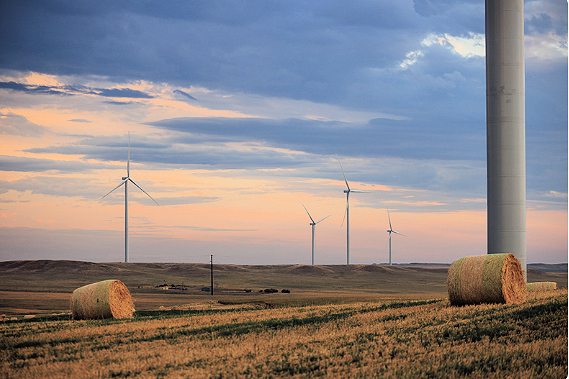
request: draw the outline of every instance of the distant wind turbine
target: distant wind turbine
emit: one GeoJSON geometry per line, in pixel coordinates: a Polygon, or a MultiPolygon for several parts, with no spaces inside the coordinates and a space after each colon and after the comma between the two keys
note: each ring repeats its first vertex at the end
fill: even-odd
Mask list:
{"type": "Polygon", "coordinates": [[[351,192],[358,193],[365,193],[366,191],[351,189],[350,188],[344,172],[343,168],[339,159],[338,160],[339,164],[340,164],[345,181],[347,188],[344,192],[347,196],[346,209],[342,225],[343,226],[344,221],[346,221],[347,227],[347,265],[351,264],[350,263],[350,236],[349,213],[349,197],[351,192]]]}
{"type": "Polygon", "coordinates": [[[313,219],[308,211],[304,205],[305,204],[302,204],[308,215],[311,221],[310,225],[312,226],[312,265],[314,265],[314,242],[315,228],[316,224],[320,223],[320,222],[329,217],[331,216],[329,215],[322,219],[316,222],[313,219]]]}
{"type": "Polygon", "coordinates": [[[402,236],[406,236],[394,230],[393,229],[391,223],[389,214],[389,210],[387,208],[388,219],[389,223],[389,227],[390,229],[386,231],[389,233],[389,265],[393,264],[392,263],[391,256],[391,234],[394,233],[398,234],[402,236]]]}
{"type": "Polygon", "coordinates": [[[129,142],[128,148],[127,171],[127,176],[122,178],[121,183],[100,199],[104,198],[120,187],[124,184],[125,188],[125,262],[129,262],[129,249],[128,226],[128,183],[129,181],[137,187],[143,192],[158,205],[158,203],[143,189],[135,182],[130,178],[130,133],[128,134],[129,142]]]}

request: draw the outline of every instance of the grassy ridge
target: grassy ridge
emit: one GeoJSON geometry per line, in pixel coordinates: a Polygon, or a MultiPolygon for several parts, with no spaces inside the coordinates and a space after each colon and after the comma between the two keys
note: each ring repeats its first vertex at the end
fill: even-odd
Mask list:
{"type": "Polygon", "coordinates": [[[40,378],[44,377],[103,378],[129,377],[144,378],[186,377],[197,378],[331,377],[472,378],[536,378],[566,378],[567,371],[567,290],[535,294],[522,305],[489,304],[473,306],[453,307],[444,299],[409,301],[393,301],[286,307],[270,309],[244,309],[196,311],[140,312],[131,320],[76,321],[41,318],[0,323],[0,378],[40,378]]]}

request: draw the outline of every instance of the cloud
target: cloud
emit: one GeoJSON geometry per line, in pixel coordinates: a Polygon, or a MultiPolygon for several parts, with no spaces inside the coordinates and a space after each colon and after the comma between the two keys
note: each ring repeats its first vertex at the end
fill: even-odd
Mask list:
{"type": "Polygon", "coordinates": [[[47,128],[33,123],[29,121],[23,116],[11,113],[0,113],[0,134],[14,135],[25,136],[41,136],[47,132],[47,128]]]}
{"type": "Polygon", "coordinates": [[[485,38],[484,34],[475,34],[471,32],[467,37],[456,36],[452,36],[448,34],[443,34],[439,35],[431,34],[424,39],[421,44],[427,47],[436,44],[447,47],[452,51],[466,58],[473,57],[485,57],[485,38]]]}
{"type": "Polygon", "coordinates": [[[15,82],[11,81],[12,82],[0,82],[0,89],[5,89],[18,92],[23,92],[33,94],[40,94],[63,95],[69,95],[65,91],[61,91],[53,88],[49,86],[45,86],[41,85],[40,86],[28,85],[15,82]]]}
{"type": "Polygon", "coordinates": [[[191,100],[196,101],[198,100],[196,98],[181,90],[177,89],[173,91],[175,94],[179,94],[191,100]]]}
{"type": "MultiPolygon", "coordinates": [[[[248,1],[241,3],[226,1],[214,5],[198,2],[170,1],[167,6],[159,7],[127,1],[117,5],[104,2],[92,5],[67,1],[30,7],[15,2],[1,14],[0,30],[10,44],[0,42],[0,68],[35,71],[60,75],[100,76],[121,83],[143,80],[232,92],[333,104],[349,108],[384,112],[402,109],[402,99],[409,98],[410,108],[429,114],[431,101],[415,100],[424,98],[439,99],[431,96],[433,85],[441,91],[436,94],[452,100],[455,112],[464,109],[475,100],[484,101],[484,92],[472,99],[472,85],[484,86],[484,61],[468,59],[479,46],[473,37],[484,34],[484,5],[478,1],[418,1],[362,2],[346,5],[341,1],[288,2],[283,4],[248,1]],[[412,74],[389,72],[424,49],[423,42],[431,36],[442,36],[453,51],[422,54],[421,63],[412,74]],[[469,85],[460,85],[443,77],[458,71],[469,85]],[[371,77],[364,73],[386,71],[385,77],[371,77]],[[23,26],[33,24],[35,32],[23,26]],[[457,51],[464,56],[451,57],[457,51]]],[[[539,40],[532,44],[544,50],[556,50],[542,41],[557,39],[561,48],[568,38],[561,28],[567,5],[552,7],[553,0],[528,3],[528,26],[539,40]]],[[[146,98],[151,95],[143,91],[116,89],[102,90],[103,96],[146,98]]],[[[182,89],[177,94],[189,99],[182,89]]]]}
{"type": "Polygon", "coordinates": [[[109,89],[95,89],[100,96],[116,98],[138,98],[149,99],[154,97],[150,95],[141,91],[125,88],[113,88],[109,89]]]}
{"type": "MultiPolygon", "coordinates": [[[[0,70],[32,71],[54,75],[66,75],[65,84],[24,82],[4,75],[0,87],[9,101],[13,94],[74,95],[72,99],[101,95],[99,106],[123,112],[135,107],[148,116],[152,101],[180,99],[192,105],[198,92],[199,106],[240,112],[256,118],[190,118],[145,118],[137,121],[161,130],[161,143],[133,146],[133,160],[160,165],[195,165],[219,169],[304,169],[335,155],[372,161],[394,159],[412,161],[433,160],[433,166],[460,161],[477,168],[485,162],[485,72],[480,40],[484,30],[484,5],[479,1],[428,1],[359,2],[349,5],[336,1],[269,3],[253,1],[216,3],[172,1],[166,6],[128,1],[91,4],[68,1],[30,5],[13,1],[0,16],[0,70]]],[[[529,54],[526,79],[526,113],[528,189],[566,192],[567,154],[567,4],[557,1],[526,1],[526,50],[529,54]]],[[[124,162],[125,138],[119,147],[110,137],[105,141],[92,139],[73,144],[26,149],[27,153],[79,154],[85,158],[124,162]]],[[[416,182],[429,185],[436,168],[419,174],[416,182]]],[[[4,133],[18,133],[16,126],[4,126],[4,133]]],[[[29,125],[29,133],[42,131],[29,125]]]]}
{"type": "MultiPolygon", "coordinates": [[[[225,2],[215,5],[174,1],[159,10],[152,6],[126,2],[118,6],[109,4],[97,6],[65,2],[59,7],[45,5],[34,7],[11,5],[3,16],[3,33],[13,44],[0,46],[5,54],[0,57],[0,67],[58,74],[100,75],[116,81],[145,80],[183,84],[226,90],[341,104],[356,74],[367,67],[391,67],[424,38],[424,29],[433,28],[429,20],[421,17],[405,2],[382,3],[360,2],[347,7],[340,1],[293,2],[286,4],[263,4],[253,1],[243,3],[225,2]],[[33,21],[38,34],[21,27],[33,21]]],[[[452,16],[460,7],[455,5],[447,15],[445,25],[458,25],[452,16]]],[[[371,102],[361,103],[369,109],[371,102]]]]}
{"type": "Polygon", "coordinates": [[[454,129],[451,134],[436,127],[429,129],[427,125],[417,125],[414,121],[375,119],[362,125],[333,121],[291,119],[283,120],[266,119],[210,118],[180,118],[156,121],[148,124],[170,130],[180,131],[192,135],[187,140],[195,136],[197,141],[207,138],[223,141],[235,141],[239,142],[250,141],[265,142],[272,146],[313,154],[332,155],[337,154],[364,157],[391,156],[413,158],[466,159],[470,158],[481,159],[483,155],[474,152],[484,150],[484,136],[480,133],[476,135],[461,127],[454,129]],[[423,143],[429,133],[439,133],[438,140],[428,145],[423,143]],[[470,144],[470,148],[454,150],[451,140],[463,142],[456,145],[470,144]]]}
{"type": "Polygon", "coordinates": [[[105,104],[121,106],[134,105],[138,104],[137,102],[129,101],[125,102],[121,101],[104,101],[105,104]]]}
{"type": "Polygon", "coordinates": [[[175,226],[172,228],[186,229],[198,231],[211,232],[251,232],[258,231],[258,229],[238,229],[216,228],[203,227],[195,226],[175,226]]]}
{"type": "Polygon", "coordinates": [[[50,159],[23,157],[0,155],[0,171],[29,172],[44,172],[48,171],[67,172],[80,172],[103,167],[99,164],[91,164],[79,161],[69,161],[50,159]]]}
{"type": "Polygon", "coordinates": [[[160,205],[165,206],[172,205],[177,206],[175,205],[197,204],[211,202],[219,201],[220,199],[219,197],[207,196],[184,196],[172,197],[164,196],[160,198],[160,205]]]}

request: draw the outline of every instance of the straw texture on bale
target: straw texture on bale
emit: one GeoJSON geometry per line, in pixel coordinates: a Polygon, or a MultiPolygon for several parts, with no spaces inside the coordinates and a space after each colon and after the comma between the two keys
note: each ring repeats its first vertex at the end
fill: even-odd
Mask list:
{"type": "Polygon", "coordinates": [[[107,280],[91,284],[75,289],[71,298],[71,308],[73,319],[94,319],[117,318],[128,318],[132,317],[134,310],[134,305],[129,291],[125,285],[119,280],[107,280]]]}
{"type": "Polygon", "coordinates": [[[527,283],[527,291],[529,292],[533,292],[548,291],[557,289],[557,283],[555,282],[535,282],[533,283],[527,283]]]}
{"type": "Polygon", "coordinates": [[[454,305],[460,305],[486,303],[520,303],[526,300],[526,285],[521,264],[513,254],[485,254],[487,255],[469,256],[461,258],[453,262],[450,266],[447,281],[447,287],[450,303],[454,305]]]}

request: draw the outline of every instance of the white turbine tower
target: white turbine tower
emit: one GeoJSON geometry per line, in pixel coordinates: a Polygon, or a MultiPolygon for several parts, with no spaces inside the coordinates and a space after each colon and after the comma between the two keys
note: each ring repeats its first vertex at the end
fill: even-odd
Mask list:
{"type": "Polygon", "coordinates": [[[329,217],[331,216],[329,215],[322,219],[316,222],[313,219],[308,211],[304,205],[305,204],[302,204],[308,215],[311,221],[310,225],[312,226],[312,265],[314,265],[314,244],[315,238],[314,240],[315,232],[315,228],[316,224],[317,224],[329,217]]]}
{"type": "Polygon", "coordinates": [[[343,226],[344,221],[346,221],[347,229],[347,265],[349,265],[350,259],[349,261],[350,255],[350,236],[349,213],[349,199],[350,193],[354,192],[355,193],[365,193],[366,191],[351,189],[350,188],[340,161],[338,160],[339,164],[340,164],[347,188],[344,192],[346,195],[347,202],[346,203],[346,209],[342,225],[343,226]]]}
{"type": "Polygon", "coordinates": [[[137,187],[143,192],[158,205],[158,203],[143,189],[135,182],[130,178],[130,133],[128,134],[129,142],[128,148],[127,171],[127,176],[122,178],[121,183],[114,188],[108,193],[101,198],[102,199],[104,198],[124,184],[125,188],[125,262],[129,262],[129,249],[128,226],[128,183],[129,181],[137,187]]]}
{"type": "Polygon", "coordinates": [[[391,234],[394,233],[404,236],[403,234],[393,230],[389,215],[389,211],[387,208],[388,219],[389,223],[389,227],[390,229],[386,231],[389,233],[389,265],[393,264],[392,263],[391,256],[391,234]]]}

